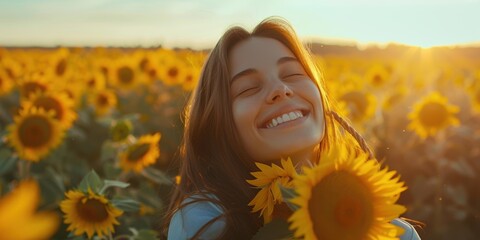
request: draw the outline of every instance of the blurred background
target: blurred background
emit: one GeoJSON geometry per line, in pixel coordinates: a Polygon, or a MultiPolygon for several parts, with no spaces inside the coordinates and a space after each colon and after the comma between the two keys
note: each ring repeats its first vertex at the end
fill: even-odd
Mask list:
{"type": "Polygon", "coordinates": [[[160,239],[155,231],[162,224],[160,219],[168,203],[170,190],[178,183],[176,157],[183,130],[182,113],[210,50],[226,29],[237,24],[250,30],[267,16],[280,16],[288,20],[311,51],[323,74],[328,91],[338,109],[365,138],[375,151],[377,158],[398,172],[408,187],[398,201],[409,209],[403,216],[420,222],[417,230],[423,239],[480,239],[480,227],[480,93],[480,0],[429,0],[421,1],[379,0],[297,1],[275,0],[258,1],[128,0],[18,0],[14,1],[0,0],[0,220],[0,230],[6,239],[160,239]],[[32,236],[25,236],[25,231],[31,232],[32,236]]]}

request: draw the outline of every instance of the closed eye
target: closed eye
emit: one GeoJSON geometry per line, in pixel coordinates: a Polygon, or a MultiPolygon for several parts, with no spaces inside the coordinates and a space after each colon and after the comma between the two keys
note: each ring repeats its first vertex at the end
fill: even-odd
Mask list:
{"type": "Polygon", "coordinates": [[[251,87],[253,88],[248,88],[240,92],[238,95],[242,95],[246,94],[251,93],[259,87],[251,87]]]}
{"type": "Polygon", "coordinates": [[[305,75],[300,73],[296,73],[294,74],[290,74],[283,77],[284,78],[288,78],[298,76],[303,76],[305,75]]]}

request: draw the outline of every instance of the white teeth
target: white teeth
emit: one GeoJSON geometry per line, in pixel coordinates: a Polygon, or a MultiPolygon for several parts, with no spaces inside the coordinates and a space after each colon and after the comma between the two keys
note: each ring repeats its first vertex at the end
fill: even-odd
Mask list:
{"type": "Polygon", "coordinates": [[[279,123],[275,120],[277,119],[272,119],[272,124],[273,126],[277,126],[279,123]]]}
{"type": "Polygon", "coordinates": [[[277,117],[277,119],[276,119],[279,125],[280,124],[284,122],[282,118],[283,117],[277,117]]]}
{"type": "Polygon", "coordinates": [[[283,123],[287,122],[303,117],[303,115],[301,111],[291,111],[293,112],[286,113],[281,116],[274,118],[268,123],[267,124],[267,128],[271,128],[283,123]]]}
{"type": "Polygon", "coordinates": [[[295,112],[290,112],[289,115],[290,119],[296,119],[297,118],[297,114],[293,113],[295,112]]]}

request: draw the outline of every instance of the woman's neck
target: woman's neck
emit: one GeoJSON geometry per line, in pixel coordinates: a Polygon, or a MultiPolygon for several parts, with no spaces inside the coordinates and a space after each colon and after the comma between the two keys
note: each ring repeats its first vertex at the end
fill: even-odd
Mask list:
{"type": "Polygon", "coordinates": [[[302,172],[302,169],[304,166],[311,167],[313,162],[314,152],[313,150],[309,148],[303,151],[293,154],[289,156],[292,161],[293,165],[297,171],[298,173],[302,172]]]}

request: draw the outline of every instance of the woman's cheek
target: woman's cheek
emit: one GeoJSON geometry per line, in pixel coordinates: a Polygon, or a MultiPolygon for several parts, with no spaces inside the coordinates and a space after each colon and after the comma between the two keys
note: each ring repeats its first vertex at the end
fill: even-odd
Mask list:
{"type": "Polygon", "coordinates": [[[233,114],[235,123],[239,131],[245,130],[245,127],[247,127],[249,123],[254,121],[255,114],[254,113],[254,109],[255,107],[252,100],[250,99],[242,98],[244,99],[238,99],[234,101],[233,106],[233,114]]]}

